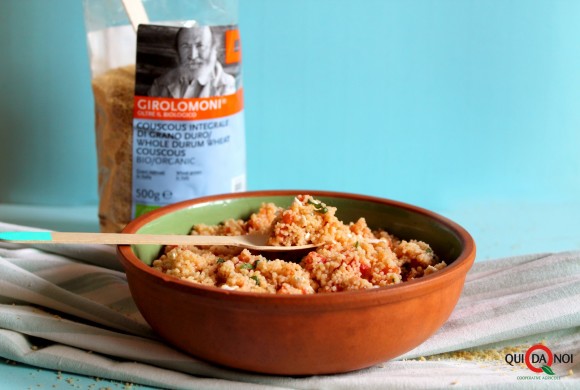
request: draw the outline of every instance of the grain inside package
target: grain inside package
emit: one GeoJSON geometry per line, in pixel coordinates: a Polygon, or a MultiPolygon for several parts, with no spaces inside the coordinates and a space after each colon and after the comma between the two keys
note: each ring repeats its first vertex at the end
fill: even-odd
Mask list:
{"type": "Polygon", "coordinates": [[[98,166],[99,210],[98,214],[101,232],[120,232],[131,219],[132,185],[132,169],[133,105],[135,82],[135,65],[128,66],[112,69],[93,79],[92,84],[95,102],[95,122],[98,166]]]}

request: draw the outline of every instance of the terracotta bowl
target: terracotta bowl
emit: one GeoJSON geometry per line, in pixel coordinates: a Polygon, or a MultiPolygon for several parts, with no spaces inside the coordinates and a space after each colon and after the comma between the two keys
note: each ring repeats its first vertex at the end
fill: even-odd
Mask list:
{"type": "Polygon", "coordinates": [[[337,215],[344,223],[365,217],[370,228],[383,228],[403,239],[419,239],[429,243],[436,253],[450,265],[444,269],[419,279],[388,287],[366,290],[306,295],[279,295],[231,291],[182,281],[155,270],[149,266],[158,255],[162,247],[149,245],[119,246],[118,252],[126,273],[132,296],[145,319],[160,336],[175,347],[201,359],[232,368],[270,374],[303,375],[338,373],[361,369],[396,357],[411,350],[423,342],[442,326],[456,305],[467,273],[475,259],[475,244],[469,233],[454,222],[427,210],[391,200],[352,194],[303,190],[299,191],[268,191],[239,193],[200,198],[163,207],[134,220],[124,229],[125,233],[187,234],[193,225],[199,223],[214,224],[229,218],[246,218],[264,202],[273,202],[286,208],[297,194],[310,194],[328,204],[338,208],[337,215]]]}

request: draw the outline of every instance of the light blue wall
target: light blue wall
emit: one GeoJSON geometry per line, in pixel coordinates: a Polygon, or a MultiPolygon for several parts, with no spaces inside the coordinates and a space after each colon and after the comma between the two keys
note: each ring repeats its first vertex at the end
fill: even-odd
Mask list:
{"type": "Polygon", "coordinates": [[[82,3],[78,0],[0,0],[0,202],[19,203],[80,204],[97,201],[96,163],[93,126],[92,98],[82,11],[82,3]]]}
{"type": "Polygon", "coordinates": [[[580,1],[384,1],[312,1],[250,1],[242,8],[250,145],[250,170],[253,187],[316,187],[369,193],[404,200],[436,208],[467,198],[511,198],[530,197],[551,201],[580,195],[580,1]]]}
{"type": "MultiPolygon", "coordinates": [[[[486,0],[395,1],[383,0],[241,0],[240,9],[244,67],[249,189],[284,188],[312,188],[364,193],[397,199],[435,209],[470,200],[527,199],[551,202],[562,202],[580,198],[580,1],[486,0]]],[[[92,203],[97,200],[92,104],[81,0],[1,0],[0,5],[0,202],[92,203]]]]}

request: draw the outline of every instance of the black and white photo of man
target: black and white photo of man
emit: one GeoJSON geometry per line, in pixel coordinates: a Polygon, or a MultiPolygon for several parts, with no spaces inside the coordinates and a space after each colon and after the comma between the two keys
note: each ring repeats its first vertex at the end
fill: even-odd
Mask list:
{"type": "Polygon", "coordinates": [[[236,81],[234,77],[224,71],[222,64],[218,61],[216,45],[211,29],[206,26],[195,26],[193,27],[182,27],[177,31],[175,43],[179,62],[177,66],[163,74],[154,80],[148,92],[148,96],[159,97],[182,98],[198,98],[233,94],[236,90],[236,81]]]}

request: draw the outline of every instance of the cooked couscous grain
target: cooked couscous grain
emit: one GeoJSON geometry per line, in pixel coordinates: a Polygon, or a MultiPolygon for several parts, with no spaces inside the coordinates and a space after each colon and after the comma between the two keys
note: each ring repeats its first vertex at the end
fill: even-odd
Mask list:
{"type": "Polygon", "coordinates": [[[221,246],[202,247],[188,246],[167,246],[162,256],[153,262],[153,267],[160,271],[184,280],[231,290],[285,294],[305,294],[365,289],[387,286],[428,275],[445,267],[446,263],[439,260],[427,243],[415,240],[401,240],[383,230],[371,231],[364,218],[348,224],[343,223],[335,216],[336,208],[325,204],[309,195],[298,195],[286,210],[271,203],[265,204],[246,220],[229,220],[217,225],[198,224],[192,228],[191,235],[241,235],[255,233],[269,234],[268,244],[278,246],[316,244],[320,246],[308,253],[299,264],[278,259],[270,260],[246,250],[221,246]]]}

